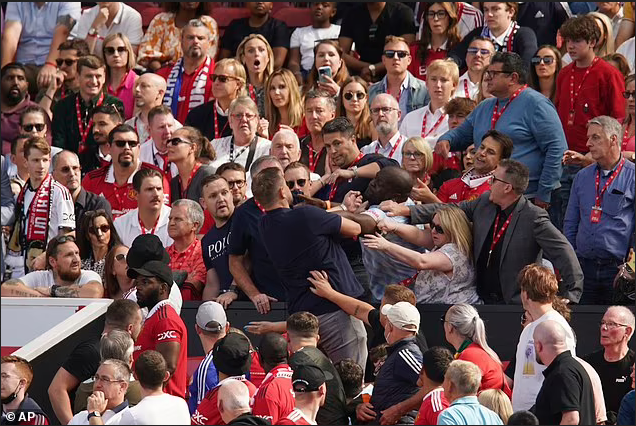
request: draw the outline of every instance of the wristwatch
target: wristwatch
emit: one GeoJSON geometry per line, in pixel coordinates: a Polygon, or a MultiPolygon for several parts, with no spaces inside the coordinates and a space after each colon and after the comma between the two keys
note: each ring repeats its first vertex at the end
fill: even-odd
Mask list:
{"type": "Polygon", "coordinates": [[[368,65],[369,70],[372,76],[375,77],[376,72],[376,68],[374,64],[369,64],[371,65],[368,65]]]}
{"type": "Polygon", "coordinates": [[[89,420],[93,417],[101,417],[101,413],[98,411],[93,411],[89,413],[88,414],[87,419],[89,420]]]}
{"type": "Polygon", "coordinates": [[[354,178],[357,178],[358,176],[358,167],[356,166],[354,166],[350,169],[352,170],[354,174],[354,178]]]}
{"type": "Polygon", "coordinates": [[[91,36],[96,36],[98,34],[98,30],[95,28],[90,28],[88,32],[88,35],[91,36]]]}

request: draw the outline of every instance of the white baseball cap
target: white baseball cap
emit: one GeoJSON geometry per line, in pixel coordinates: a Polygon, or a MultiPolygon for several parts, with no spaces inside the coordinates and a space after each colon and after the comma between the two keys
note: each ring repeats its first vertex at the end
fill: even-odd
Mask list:
{"type": "Polygon", "coordinates": [[[408,302],[399,302],[393,305],[387,303],[381,308],[381,313],[386,316],[390,323],[397,328],[407,331],[412,331],[417,332],[420,324],[420,314],[417,308],[408,302]]]}
{"type": "Polygon", "coordinates": [[[227,322],[227,317],[222,305],[214,301],[208,301],[201,304],[198,309],[196,316],[196,323],[202,330],[216,332],[223,330],[226,326],[227,322]],[[213,321],[219,325],[211,324],[213,321]]]}

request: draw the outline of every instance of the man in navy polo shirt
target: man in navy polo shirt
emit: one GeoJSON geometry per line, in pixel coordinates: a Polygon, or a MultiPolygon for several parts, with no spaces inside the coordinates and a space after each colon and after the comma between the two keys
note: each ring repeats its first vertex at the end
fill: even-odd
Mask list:
{"type": "Polygon", "coordinates": [[[362,322],[339,309],[336,304],[312,294],[308,280],[311,271],[326,271],[336,291],[358,298],[363,294],[363,289],[356,278],[339,241],[341,237],[350,238],[357,237],[361,231],[360,225],[340,216],[328,213],[311,205],[290,209],[294,197],[286,184],[282,171],[277,168],[269,168],[262,171],[253,179],[252,187],[255,199],[267,213],[260,219],[259,230],[263,243],[287,290],[287,309],[290,314],[301,311],[307,311],[317,316],[320,323],[319,333],[322,346],[333,363],[345,358],[352,358],[362,366],[366,363],[367,352],[366,343],[366,332],[362,322]]]}

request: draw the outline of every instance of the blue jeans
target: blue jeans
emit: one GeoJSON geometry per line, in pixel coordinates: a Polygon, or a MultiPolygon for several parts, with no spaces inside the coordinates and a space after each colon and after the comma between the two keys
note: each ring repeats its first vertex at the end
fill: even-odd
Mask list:
{"type": "Polygon", "coordinates": [[[548,211],[552,223],[562,232],[564,219],[568,204],[571,189],[575,175],[581,170],[581,166],[568,165],[564,165],[560,181],[561,187],[555,190],[552,194],[552,202],[548,211]]]}
{"type": "Polygon", "coordinates": [[[618,259],[590,259],[578,258],[584,275],[584,283],[583,292],[579,304],[582,305],[611,305],[613,293],[613,282],[618,272],[618,267],[622,262],[618,259]]]}

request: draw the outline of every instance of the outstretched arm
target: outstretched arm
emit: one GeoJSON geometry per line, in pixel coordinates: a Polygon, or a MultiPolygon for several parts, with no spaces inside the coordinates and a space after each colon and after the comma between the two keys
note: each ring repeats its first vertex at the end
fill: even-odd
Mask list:
{"type": "Polygon", "coordinates": [[[396,259],[404,263],[409,265],[418,270],[438,270],[444,272],[452,272],[453,266],[450,260],[446,255],[437,252],[427,253],[419,253],[413,250],[409,249],[388,241],[379,234],[374,235],[366,235],[361,241],[366,247],[382,251],[390,255],[396,259]]]}

